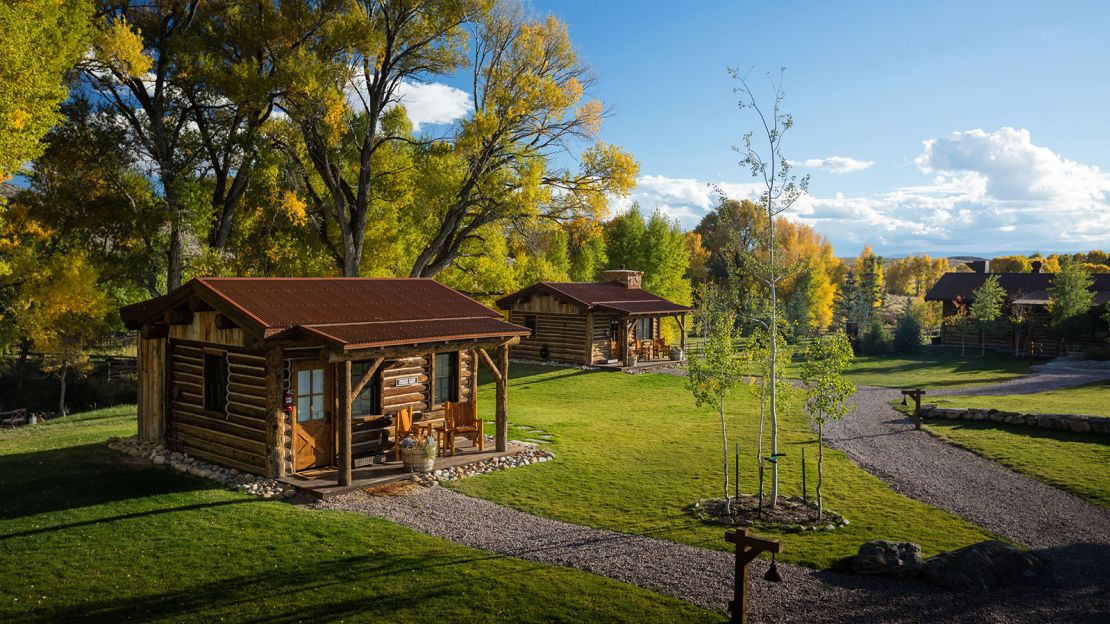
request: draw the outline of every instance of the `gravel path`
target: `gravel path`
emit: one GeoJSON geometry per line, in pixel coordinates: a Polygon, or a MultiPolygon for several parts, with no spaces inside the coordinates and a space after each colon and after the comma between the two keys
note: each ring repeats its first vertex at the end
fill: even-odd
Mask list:
{"type": "MultiPolygon", "coordinates": [[[[672,596],[712,610],[724,611],[731,598],[734,560],[730,554],[654,538],[583,527],[533,515],[439,487],[414,489],[409,495],[377,496],[359,492],[314,503],[315,508],[353,511],[383,518],[434,536],[487,551],[531,561],[576,568],[672,596]]],[[[1050,618],[1070,622],[1100,622],[1110,606],[1103,587],[1087,581],[1065,593],[1051,591],[1034,594],[1025,589],[976,595],[954,594],[918,582],[854,576],[778,564],[787,581],[778,585],[761,581],[769,562],[759,558],[749,567],[749,621],[815,624],[825,622],[1044,622],[1050,618]]]]}
{"type": "Polygon", "coordinates": [[[901,398],[898,390],[860,387],[854,398],[854,407],[844,419],[827,427],[825,437],[830,445],[843,451],[864,468],[882,479],[903,494],[948,510],[991,531],[1032,549],[1067,550],[1069,557],[1057,561],[1057,576],[1074,581],[1095,575],[1110,587],[1110,573],[1107,564],[1110,547],[1110,511],[1018,473],[968,451],[948,444],[923,431],[914,430],[910,418],[892,409],[890,401],[901,398]]]}
{"type": "Polygon", "coordinates": [[[1110,379],[1110,370],[1070,371],[1054,370],[1048,367],[1042,367],[1035,374],[1011,379],[985,386],[966,388],[946,388],[930,389],[928,394],[955,396],[999,395],[1006,394],[1026,394],[1093,383],[1110,379]]]}

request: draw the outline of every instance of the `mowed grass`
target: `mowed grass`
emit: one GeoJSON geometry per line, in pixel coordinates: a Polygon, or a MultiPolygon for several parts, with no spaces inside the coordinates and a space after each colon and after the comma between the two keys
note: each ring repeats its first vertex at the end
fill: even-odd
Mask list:
{"type": "Polygon", "coordinates": [[[1110,434],[1076,433],[1017,425],[980,421],[944,420],[930,420],[926,426],[928,431],[946,441],[1009,467],[1018,472],[1073,493],[1103,507],[1110,507],[1110,434]]]}
{"type": "Polygon", "coordinates": [[[978,386],[987,385],[1026,375],[1031,372],[1027,361],[1006,354],[990,353],[982,357],[976,350],[969,348],[966,356],[961,356],[958,348],[938,347],[925,347],[920,354],[908,355],[857,356],[846,375],[857,385],[897,388],[933,388],[959,386],[978,386]]]}
{"type": "MultiPolygon", "coordinates": [[[[663,538],[716,549],[727,549],[723,527],[706,525],[691,518],[683,509],[698,499],[722,495],[722,452],[719,420],[711,408],[696,408],[680,377],[658,374],[631,375],[513,364],[509,392],[510,422],[542,429],[554,437],[548,446],[556,455],[555,461],[463,480],[454,485],[462,492],[565,521],[663,538]]],[[[824,569],[855,553],[861,543],[877,538],[918,542],[927,555],[991,538],[989,533],[949,513],[900,495],[837,451],[825,449],[825,506],[848,516],[850,526],[831,532],[786,533],[768,529],[759,532],[785,541],[784,560],[824,569]]],[[[801,447],[806,445],[811,497],[816,477],[817,441],[795,399],[781,415],[782,493],[801,495],[801,447]]],[[[742,387],[728,403],[730,471],[734,441],[741,444],[741,492],[757,492],[756,442],[758,423],[758,402],[742,387]]],[[[480,412],[490,422],[493,418],[493,386],[487,382],[480,389],[480,412]]],[[[513,428],[512,438],[536,437],[536,433],[513,428]]]]}
{"type": "Polygon", "coordinates": [[[313,511],[250,497],[112,452],[103,446],[105,437],[134,433],[133,406],[79,415],[40,426],[0,432],[0,622],[246,622],[353,621],[408,622],[565,622],[569,621],[692,622],[720,621],[720,616],[641,589],[575,570],[529,563],[451,544],[387,522],[351,513],[313,511]]]}
{"type": "Polygon", "coordinates": [[[926,397],[926,402],[945,407],[970,408],[987,408],[1024,413],[1077,414],[1110,418],[1110,380],[1101,382],[1035,393],[1008,395],[948,396],[926,397]]]}

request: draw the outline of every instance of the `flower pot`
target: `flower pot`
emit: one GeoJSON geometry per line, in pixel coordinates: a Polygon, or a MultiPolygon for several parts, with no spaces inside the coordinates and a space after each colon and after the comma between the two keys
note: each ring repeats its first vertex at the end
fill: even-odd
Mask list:
{"type": "Polygon", "coordinates": [[[434,470],[435,453],[433,448],[429,454],[427,449],[418,448],[401,448],[402,459],[404,466],[408,472],[418,472],[427,473],[434,470]]]}
{"type": "Polygon", "coordinates": [[[673,361],[681,361],[683,358],[683,350],[679,347],[672,347],[670,350],[670,359],[673,361]]]}

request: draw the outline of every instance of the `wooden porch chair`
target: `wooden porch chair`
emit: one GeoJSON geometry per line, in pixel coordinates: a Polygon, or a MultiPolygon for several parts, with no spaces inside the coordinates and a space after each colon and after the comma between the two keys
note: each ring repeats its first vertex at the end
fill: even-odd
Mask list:
{"type": "Polygon", "coordinates": [[[394,435],[394,445],[395,457],[400,458],[400,448],[401,440],[410,435],[418,435],[422,432],[426,432],[427,426],[414,423],[412,408],[408,407],[398,411],[394,417],[395,430],[394,435]]]}
{"type": "Polygon", "coordinates": [[[656,358],[666,358],[668,353],[667,345],[665,339],[661,338],[655,338],[653,342],[653,347],[656,358]]]}
{"type": "Polygon", "coordinates": [[[484,439],[483,422],[476,415],[476,402],[447,402],[444,409],[445,415],[445,436],[443,440],[444,450],[451,455],[455,455],[455,442],[456,436],[462,436],[470,439],[473,446],[480,451],[484,450],[484,439]]]}

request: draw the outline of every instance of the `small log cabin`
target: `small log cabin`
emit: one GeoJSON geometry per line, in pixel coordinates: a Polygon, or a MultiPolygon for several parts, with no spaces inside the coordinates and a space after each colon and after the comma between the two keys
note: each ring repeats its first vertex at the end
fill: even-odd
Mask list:
{"type": "Polygon", "coordinates": [[[508,321],[532,330],[531,336],[523,337],[514,352],[523,358],[589,365],[620,363],[629,366],[631,356],[636,355],[640,362],[669,359],[670,353],[661,348],[660,319],[673,316],[680,328],[680,350],[685,354],[685,316],[692,308],[669,301],[642,289],[642,272],[630,270],[611,270],[603,272],[601,282],[541,282],[498,300],[497,305],[508,313],[508,321]]]}
{"type": "MultiPolygon", "coordinates": [[[[1020,325],[1000,321],[998,331],[964,335],[946,323],[942,325],[941,344],[957,346],[965,342],[969,345],[978,345],[982,340],[988,349],[1007,351],[1019,350],[1027,353],[1031,342],[1035,343],[1037,353],[1043,355],[1055,353],[1059,347],[1060,338],[1050,327],[1048,307],[1054,274],[1040,272],[1041,262],[1033,262],[1033,271],[1025,273],[993,273],[989,271],[989,261],[981,260],[966,263],[971,272],[951,272],[944,274],[925,295],[925,300],[942,302],[943,317],[947,318],[957,314],[957,302],[968,307],[974,300],[974,292],[992,275],[997,276],[1001,287],[1006,291],[1006,315],[1020,306],[1027,321],[1020,325]]],[[[1092,274],[1093,305],[1078,325],[1074,334],[1068,337],[1068,346],[1081,348],[1105,345],[1110,332],[1110,327],[1101,315],[1110,299],[1110,274],[1092,274]]]]}
{"type": "Polygon", "coordinates": [[[445,401],[476,402],[478,366],[485,364],[496,382],[496,450],[505,450],[507,433],[506,390],[509,346],[531,331],[504,321],[501,314],[431,279],[310,278],[198,278],[163,296],[120,309],[126,326],[139,331],[138,436],[192,456],[256,474],[279,478],[321,466],[336,466],[339,485],[350,485],[352,466],[365,464],[391,447],[392,417],[400,409],[411,408],[418,422],[441,420],[445,401]]]}

